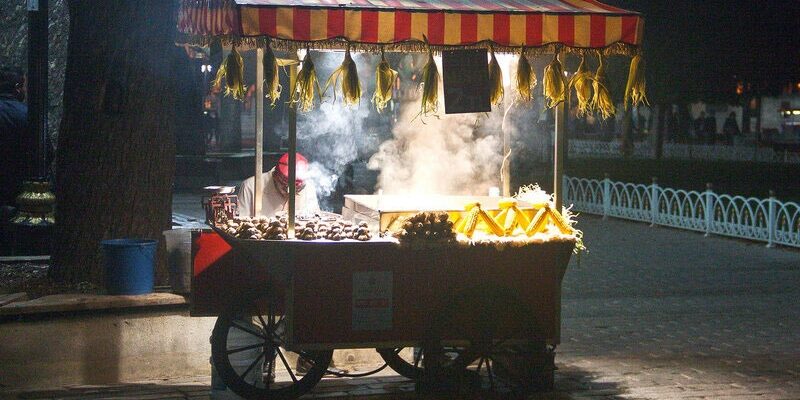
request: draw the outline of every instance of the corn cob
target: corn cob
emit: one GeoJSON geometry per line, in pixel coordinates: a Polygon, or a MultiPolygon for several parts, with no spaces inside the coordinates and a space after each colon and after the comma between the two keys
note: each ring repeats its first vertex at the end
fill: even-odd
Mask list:
{"type": "Polygon", "coordinates": [[[467,237],[472,238],[478,224],[479,216],[481,212],[480,205],[476,205],[470,209],[467,216],[465,218],[466,220],[464,225],[463,232],[467,237]]]}
{"type": "Polygon", "coordinates": [[[356,105],[360,102],[361,92],[361,87],[356,66],[352,58],[349,47],[346,51],[344,59],[342,63],[330,76],[326,82],[324,91],[327,91],[328,87],[333,87],[334,103],[336,100],[336,87],[341,77],[341,88],[344,103],[351,106],[356,105]]]}
{"type": "Polygon", "coordinates": [[[299,110],[305,112],[313,110],[315,89],[321,99],[323,92],[319,85],[314,64],[311,58],[310,50],[306,54],[301,64],[301,68],[297,76],[290,100],[290,103],[297,103],[299,110]]]}
{"type": "Polygon", "coordinates": [[[480,210],[479,214],[481,218],[487,226],[492,234],[496,235],[501,237],[505,235],[504,229],[490,216],[483,210],[480,210]]]}
{"type": "Polygon", "coordinates": [[[520,228],[525,229],[530,223],[530,221],[526,213],[524,212],[515,205],[511,208],[514,210],[517,224],[520,228]]]}
{"type": "Polygon", "coordinates": [[[490,49],[491,59],[488,67],[489,75],[490,101],[491,105],[498,105],[503,101],[504,93],[502,71],[496,58],[493,49],[490,49]]]}
{"type": "Polygon", "coordinates": [[[553,108],[565,100],[566,94],[566,84],[563,72],[563,68],[556,55],[544,71],[543,86],[543,92],[544,96],[547,101],[547,108],[553,108]]]}
{"type": "Polygon", "coordinates": [[[392,99],[393,90],[392,90],[398,75],[397,71],[392,69],[383,52],[381,49],[381,60],[376,69],[376,85],[374,94],[372,99],[377,111],[380,113],[392,99]]]}
{"type": "Polygon", "coordinates": [[[599,64],[593,83],[593,97],[591,103],[591,108],[599,113],[603,119],[607,119],[615,114],[616,110],[609,91],[606,86],[605,66],[603,56],[598,54],[599,64]]]}
{"type": "Polygon", "coordinates": [[[631,105],[636,106],[641,104],[650,105],[646,95],[645,64],[641,56],[642,55],[635,55],[631,61],[629,75],[626,87],[624,106],[626,110],[631,105]]]}
{"type": "Polygon", "coordinates": [[[549,206],[545,206],[539,210],[525,230],[528,236],[532,236],[538,232],[543,231],[547,223],[548,218],[548,212],[549,206]]]}
{"type": "Polygon", "coordinates": [[[517,211],[516,207],[512,207],[507,210],[507,215],[503,225],[503,230],[504,228],[505,235],[510,236],[513,234],[514,229],[517,224],[517,211]]]}
{"type": "Polygon", "coordinates": [[[594,78],[588,71],[586,66],[585,57],[581,57],[581,61],[574,75],[570,80],[569,85],[575,89],[577,104],[577,116],[584,116],[591,110],[592,84],[591,82],[594,78]]]}
{"type": "Polygon", "coordinates": [[[516,84],[519,100],[526,102],[530,101],[533,97],[533,89],[537,84],[537,78],[529,62],[525,56],[525,50],[523,46],[520,53],[520,56],[517,67],[516,84]]]}
{"type": "Polygon", "coordinates": [[[438,110],[438,95],[440,75],[431,50],[429,47],[428,52],[428,60],[422,71],[422,96],[421,109],[419,115],[435,114],[438,110]]]}
{"type": "Polygon", "coordinates": [[[213,82],[214,86],[220,87],[224,78],[225,82],[225,96],[231,96],[238,100],[244,100],[245,92],[243,81],[243,58],[234,47],[219,68],[213,82]]]}
{"type": "Polygon", "coordinates": [[[559,212],[553,209],[548,207],[550,218],[562,234],[572,234],[573,230],[569,223],[565,219],[559,212]]]}

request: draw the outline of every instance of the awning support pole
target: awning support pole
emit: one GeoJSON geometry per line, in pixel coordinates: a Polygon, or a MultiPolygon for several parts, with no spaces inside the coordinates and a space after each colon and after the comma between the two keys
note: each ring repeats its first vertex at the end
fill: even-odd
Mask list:
{"type": "Polygon", "coordinates": [[[261,215],[263,198],[263,144],[264,100],[264,70],[263,59],[264,49],[258,48],[256,52],[256,79],[255,104],[256,108],[255,117],[255,147],[254,151],[255,163],[254,181],[255,179],[254,192],[254,203],[252,209],[252,217],[261,215]]]}
{"type": "MultiPolygon", "coordinates": [[[[288,193],[289,191],[288,206],[287,239],[295,239],[295,221],[296,199],[296,147],[297,125],[297,102],[290,102],[288,109],[288,172],[288,193]]],[[[297,64],[293,64],[289,68],[290,83],[289,87],[294,89],[298,73],[298,68],[297,64]]],[[[296,52],[293,57],[297,57],[296,52]]],[[[291,97],[295,93],[290,93],[291,97]]]]}
{"type": "MultiPolygon", "coordinates": [[[[561,102],[554,108],[555,120],[554,145],[554,159],[553,190],[555,205],[555,209],[560,213],[563,205],[563,192],[562,188],[563,182],[563,172],[565,151],[566,123],[566,100],[561,102]]],[[[559,55],[559,59],[563,64],[564,60],[563,55],[559,55]]],[[[569,92],[566,93],[566,99],[569,99],[569,92]]]]}

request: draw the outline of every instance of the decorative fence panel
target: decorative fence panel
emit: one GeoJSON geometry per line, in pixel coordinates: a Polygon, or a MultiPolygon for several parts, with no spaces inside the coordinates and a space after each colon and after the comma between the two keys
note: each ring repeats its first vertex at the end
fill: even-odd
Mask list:
{"type": "Polygon", "coordinates": [[[765,242],[770,246],[778,244],[800,248],[800,205],[793,202],[783,202],[771,197],[764,199],[718,194],[709,189],[703,192],[682,190],[660,187],[655,181],[650,185],[616,182],[607,178],[600,180],[564,176],[565,203],[573,205],[575,211],[646,222],[656,225],[661,225],[719,235],[765,242]]]}

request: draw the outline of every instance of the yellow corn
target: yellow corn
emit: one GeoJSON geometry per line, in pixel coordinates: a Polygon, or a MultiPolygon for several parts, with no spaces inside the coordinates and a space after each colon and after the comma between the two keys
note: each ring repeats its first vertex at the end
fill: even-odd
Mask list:
{"type": "Polygon", "coordinates": [[[581,62],[573,77],[570,79],[569,86],[573,87],[576,93],[577,106],[576,111],[579,117],[587,114],[591,109],[592,87],[592,81],[594,78],[589,72],[586,66],[585,57],[581,57],[581,62]]]}
{"type": "Polygon", "coordinates": [[[593,87],[593,97],[591,103],[591,108],[599,113],[603,119],[607,119],[614,115],[616,111],[608,89],[606,85],[606,79],[604,58],[601,54],[598,55],[599,61],[599,65],[592,83],[593,87]]]}
{"type": "Polygon", "coordinates": [[[550,218],[562,234],[572,234],[573,230],[569,223],[565,220],[561,214],[557,211],[548,207],[550,218]]]}
{"type": "Polygon", "coordinates": [[[468,214],[464,225],[463,232],[467,237],[471,238],[475,232],[478,222],[479,216],[481,212],[480,206],[475,206],[470,210],[468,214]]]}
{"type": "Polygon", "coordinates": [[[329,86],[333,88],[334,103],[336,100],[336,87],[339,83],[341,77],[341,90],[345,105],[356,105],[360,102],[361,92],[361,87],[356,66],[351,56],[349,46],[346,51],[344,59],[341,65],[331,75],[326,82],[324,91],[326,92],[329,86]]]}
{"type": "Polygon", "coordinates": [[[549,207],[544,207],[538,211],[531,222],[526,229],[526,234],[529,236],[533,236],[535,233],[543,231],[546,225],[547,221],[548,211],[549,207]]]}
{"type": "Polygon", "coordinates": [[[514,210],[517,224],[520,228],[524,229],[530,224],[530,220],[527,215],[526,213],[521,210],[516,206],[515,206],[511,208],[514,210]]]}
{"type": "Polygon", "coordinates": [[[544,69],[543,88],[543,93],[546,100],[548,109],[556,106],[560,103],[565,100],[567,83],[565,80],[563,73],[563,68],[556,55],[548,66],[544,69]]]}
{"type": "Polygon", "coordinates": [[[381,53],[381,60],[376,69],[376,85],[373,97],[373,102],[376,106],[376,110],[380,113],[388,104],[392,98],[393,87],[397,79],[398,73],[397,71],[392,69],[382,50],[381,53]]]}
{"type": "Polygon", "coordinates": [[[419,115],[423,115],[434,114],[438,112],[438,95],[440,75],[431,50],[430,48],[428,51],[428,60],[422,71],[422,98],[421,109],[419,115]]]}
{"type": "Polygon", "coordinates": [[[490,99],[490,103],[494,105],[500,104],[503,100],[504,94],[502,71],[496,58],[493,49],[490,49],[491,57],[488,67],[489,77],[490,99]]]}
{"type": "Polygon", "coordinates": [[[503,225],[505,235],[511,236],[517,223],[517,216],[516,218],[517,212],[516,207],[512,207],[507,210],[507,215],[503,225]]]}
{"type": "Polygon", "coordinates": [[[523,47],[518,61],[516,79],[516,84],[519,101],[528,102],[533,98],[533,89],[537,83],[537,78],[529,62],[525,56],[525,50],[523,47]]]}
{"type": "Polygon", "coordinates": [[[491,233],[497,236],[504,236],[505,232],[503,228],[483,210],[480,210],[479,213],[480,216],[489,229],[491,233]]]}

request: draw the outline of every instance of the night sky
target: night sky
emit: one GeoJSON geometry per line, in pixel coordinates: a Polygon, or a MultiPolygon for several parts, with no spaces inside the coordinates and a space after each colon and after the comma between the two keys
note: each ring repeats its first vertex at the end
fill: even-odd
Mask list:
{"type": "Polygon", "coordinates": [[[734,101],[736,81],[748,82],[754,93],[773,94],[780,93],[782,87],[800,82],[800,0],[713,0],[604,0],[605,3],[641,12],[645,15],[645,47],[648,69],[648,85],[658,101],[674,101],[700,99],[724,101],[734,101]]]}

